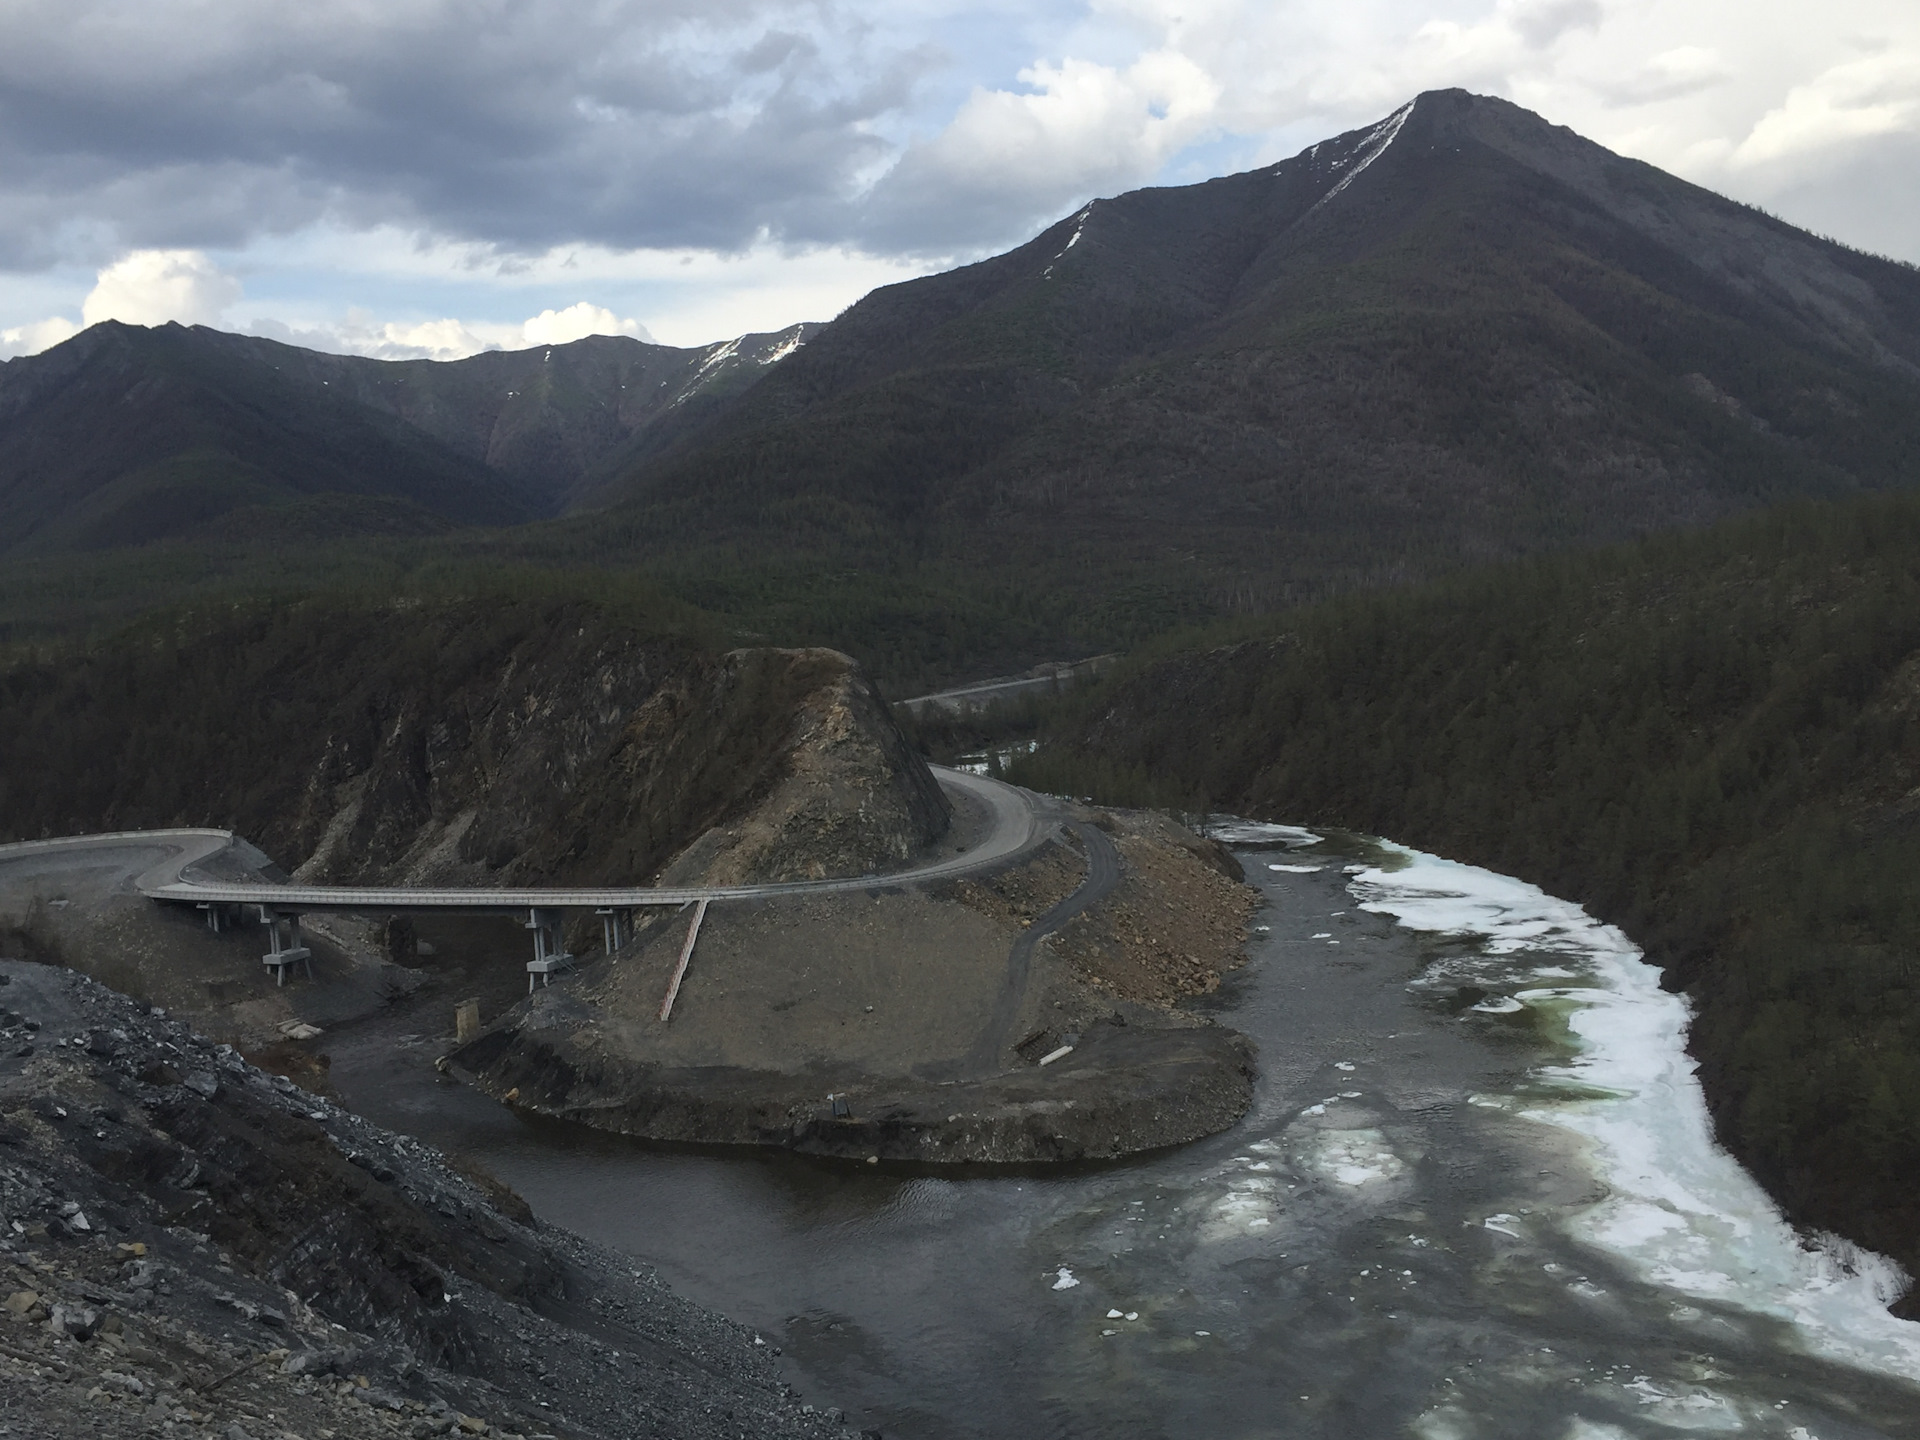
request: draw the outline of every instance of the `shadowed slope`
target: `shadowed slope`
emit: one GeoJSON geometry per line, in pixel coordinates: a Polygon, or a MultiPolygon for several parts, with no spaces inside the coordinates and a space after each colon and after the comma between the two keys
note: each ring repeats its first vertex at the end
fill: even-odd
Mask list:
{"type": "Polygon", "coordinates": [[[1211,603],[1223,606],[1428,568],[1463,554],[1501,554],[1710,519],[1770,498],[1910,483],[1920,457],[1920,273],[1815,238],[1579,138],[1505,102],[1439,91],[1386,119],[1255,173],[1098,201],[1004,257],[872,293],[693,438],[637,466],[604,491],[632,551],[747,536],[770,552],[825,545],[870,552],[878,536],[916,556],[1218,567],[1211,603]]]}

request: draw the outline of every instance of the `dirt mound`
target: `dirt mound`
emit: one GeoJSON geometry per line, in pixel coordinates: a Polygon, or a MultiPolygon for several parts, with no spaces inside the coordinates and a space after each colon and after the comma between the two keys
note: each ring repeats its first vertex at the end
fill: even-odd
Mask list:
{"type": "Polygon", "coordinates": [[[1255,893],[1224,875],[1219,850],[1157,814],[1097,811],[1048,801],[1060,827],[1056,839],[1000,871],[960,881],[725,903],[708,911],[668,1019],[660,1012],[690,931],[688,917],[658,917],[623,952],[517,1004],[448,1058],[455,1074],[514,1107],[638,1137],[784,1147],[860,1159],[999,1164],[1108,1158],[1190,1140],[1233,1124],[1252,1100],[1253,1052],[1243,1037],[1179,1006],[1239,963],[1255,893]]]}

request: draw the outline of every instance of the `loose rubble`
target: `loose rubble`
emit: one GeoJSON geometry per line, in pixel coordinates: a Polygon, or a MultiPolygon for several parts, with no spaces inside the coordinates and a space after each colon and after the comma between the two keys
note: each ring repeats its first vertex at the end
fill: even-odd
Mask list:
{"type": "Polygon", "coordinates": [[[847,1437],[840,1413],[801,1405],[779,1378],[774,1351],[747,1330],[675,1296],[650,1271],[539,1221],[499,1183],[457,1171],[433,1149],[382,1130],[75,972],[0,959],[0,1437],[40,1440],[165,1436],[191,1440],[376,1440],[443,1435],[564,1440],[628,1437],[847,1437]]]}

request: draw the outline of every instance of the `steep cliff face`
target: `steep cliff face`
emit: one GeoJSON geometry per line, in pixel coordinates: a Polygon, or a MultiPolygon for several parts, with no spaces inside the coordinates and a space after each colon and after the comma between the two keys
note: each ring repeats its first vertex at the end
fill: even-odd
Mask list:
{"type": "Polygon", "coordinates": [[[428,606],[305,603],[253,614],[182,637],[133,639],[0,675],[0,727],[24,740],[0,787],[0,825],[10,837],[181,824],[213,824],[246,833],[302,878],[325,881],[639,883],[692,847],[680,869],[739,878],[885,869],[946,829],[946,802],[851,659],[832,651],[745,650],[722,654],[678,635],[625,622],[583,602],[469,602],[428,606]]]}
{"type": "Polygon", "coordinates": [[[749,667],[778,667],[800,691],[785,744],[779,747],[780,770],[733,820],[708,830],[670,863],[663,878],[690,883],[731,884],[804,879],[878,871],[901,866],[918,847],[947,830],[949,805],[924,763],[905,740],[870,683],[848,657],[829,649],[796,651],[743,651],[727,656],[727,683],[749,667]]]}

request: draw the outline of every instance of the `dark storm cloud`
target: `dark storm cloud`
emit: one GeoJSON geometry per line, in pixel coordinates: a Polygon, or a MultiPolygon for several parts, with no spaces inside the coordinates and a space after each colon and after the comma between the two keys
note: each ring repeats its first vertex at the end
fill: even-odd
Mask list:
{"type": "Polygon", "coordinates": [[[71,256],[78,235],[105,246],[231,245],[332,217],[353,227],[388,222],[533,252],[562,242],[734,248],[763,231],[812,239],[845,238],[856,223],[849,203],[860,177],[891,153],[871,124],[903,108],[930,59],[924,50],[888,43],[815,5],[742,0],[584,4],[547,0],[421,0],[308,7],[171,0],[0,0],[0,266],[71,256]]]}

